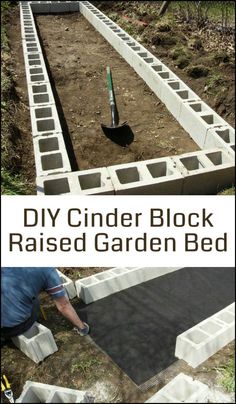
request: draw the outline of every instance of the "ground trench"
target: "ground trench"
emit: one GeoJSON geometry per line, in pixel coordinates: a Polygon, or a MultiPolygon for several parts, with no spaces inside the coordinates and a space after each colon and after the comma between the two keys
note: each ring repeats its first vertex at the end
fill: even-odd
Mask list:
{"type": "Polygon", "coordinates": [[[199,150],[198,146],[182,128],[176,120],[136,73],[86,20],[83,16],[77,13],[58,15],[35,15],[39,38],[41,42],[67,148],[73,171],[127,163],[189,152],[199,150]],[[122,147],[106,137],[101,128],[101,123],[109,125],[111,121],[106,80],[106,65],[110,66],[113,74],[114,86],[120,118],[120,122],[127,120],[134,134],[134,140],[128,147],[122,147]]]}

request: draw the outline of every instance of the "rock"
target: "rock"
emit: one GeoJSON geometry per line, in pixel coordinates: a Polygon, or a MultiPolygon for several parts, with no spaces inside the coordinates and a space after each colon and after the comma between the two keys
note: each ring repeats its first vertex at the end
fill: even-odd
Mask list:
{"type": "Polygon", "coordinates": [[[66,26],[65,31],[69,31],[69,28],[67,27],[66,26]]]}

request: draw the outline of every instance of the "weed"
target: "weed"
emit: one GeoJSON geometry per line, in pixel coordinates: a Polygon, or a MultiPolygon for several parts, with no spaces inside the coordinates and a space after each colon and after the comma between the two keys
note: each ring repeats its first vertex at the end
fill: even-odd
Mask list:
{"type": "Polygon", "coordinates": [[[82,359],[78,362],[72,365],[71,369],[71,373],[75,373],[77,371],[82,371],[85,376],[89,371],[90,371],[92,367],[97,367],[101,365],[103,363],[97,359],[93,358],[90,359],[82,359]]]}
{"type": "Polygon", "coordinates": [[[206,82],[206,86],[207,84],[208,89],[215,89],[224,82],[224,78],[220,75],[216,74],[211,74],[213,75],[210,75],[206,82]]]}
{"type": "Polygon", "coordinates": [[[24,195],[28,192],[26,192],[28,185],[22,178],[20,175],[15,175],[6,170],[6,169],[2,168],[1,171],[1,193],[7,195],[24,195]]]}
{"type": "Polygon", "coordinates": [[[232,358],[225,364],[215,369],[220,372],[220,383],[224,388],[227,392],[231,393],[235,391],[235,375],[234,358],[232,358]]]}
{"type": "Polygon", "coordinates": [[[222,196],[231,195],[235,195],[235,187],[233,186],[227,189],[225,189],[219,193],[217,194],[220,195],[224,195],[222,196]]]}

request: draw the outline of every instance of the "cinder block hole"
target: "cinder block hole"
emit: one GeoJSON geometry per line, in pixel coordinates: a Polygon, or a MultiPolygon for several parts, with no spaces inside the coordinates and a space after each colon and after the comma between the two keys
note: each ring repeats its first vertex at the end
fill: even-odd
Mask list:
{"type": "Polygon", "coordinates": [[[173,171],[169,169],[166,162],[158,162],[160,163],[147,164],[147,167],[149,171],[153,178],[164,177],[162,176],[172,175],[173,173],[173,171]]]}
{"type": "Polygon", "coordinates": [[[25,30],[26,33],[32,33],[35,31],[33,30],[35,29],[26,27],[25,30]]]}
{"type": "Polygon", "coordinates": [[[27,48],[27,51],[30,52],[38,52],[38,48],[37,47],[33,47],[31,48],[27,48]]]}
{"type": "Polygon", "coordinates": [[[43,73],[43,69],[41,68],[30,68],[29,70],[30,74],[36,74],[43,73]]]}
{"type": "Polygon", "coordinates": [[[177,91],[176,94],[178,94],[180,98],[185,99],[189,99],[191,95],[189,91],[187,90],[183,90],[181,91],[177,91]]]}
{"type": "Polygon", "coordinates": [[[41,75],[31,75],[30,78],[32,82],[43,81],[44,81],[44,75],[43,74],[41,75]]]}
{"type": "Polygon", "coordinates": [[[117,269],[113,269],[112,272],[118,275],[122,274],[127,273],[127,269],[123,268],[115,268],[117,269]]]}
{"type": "Polygon", "coordinates": [[[135,51],[139,51],[141,48],[138,46],[132,46],[131,48],[135,51]]]}
{"type": "MultiPolygon", "coordinates": [[[[47,86],[45,85],[33,85],[32,87],[33,93],[42,93],[47,92],[47,86]]],[[[33,70],[41,70],[42,72],[42,69],[30,69],[33,70]]],[[[34,72],[37,73],[41,73],[39,72],[34,72]]]]}
{"type": "Polygon", "coordinates": [[[166,79],[170,78],[170,73],[168,72],[160,72],[162,73],[158,73],[160,77],[164,78],[162,79],[166,79]]]}
{"type": "Polygon", "coordinates": [[[140,176],[137,168],[135,167],[129,167],[131,168],[118,169],[116,172],[118,178],[121,184],[125,184],[139,181],[140,180],[140,176]]]}
{"type": "Polygon", "coordinates": [[[152,66],[152,69],[159,72],[160,71],[162,71],[163,67],[162,65],[156,65],[152,66]]]}
{"type": "Polygon", "coordinates": [[[32,60],[39,59],[39,54],[34,54],[36,55],[28,55],[28,60],[32,60]]]}
{"type": "Polygon", "coordinates": [[[168,393],[174,397],[177,401],[178,402],[188,402],[188,398],[190,398],[195,392],[196,394],[196,389],[195,385],[184,379],[178,379],[180,380],[176,381],[176,386],[175,384],[170,387],[169,390],[167,387],[166,392],[168,393]]]}
{"type": "Polygon", "coordinates": [[[122,38],[126,36],[126,34],[122,33],[117,35],[122,38]]]}
{"type": "Polygon", "coordinates": [[[24,22],[24,26],[27,27],[31,27],[29,26],[33,27],[33,26],[32,22],[24,22]]]}
{"type": "Polygon", "coordinates": [[[152,58],[144,58],[144,61],[148,63],[153,63],[154,61],[154,59],[152,58]]]}
{"type": "Polygon", "coordinates": [[[197,157],[198,156],[193,156],[189,157],[181,158],[180,160],[186,169],[190,171],[193,170],[204,168],[204,166],[199,160],[197,157]]]}
{"type": "Polygon", "coordinates": [[[44,171],[61,168],[63,167],[63,162],[61,153],[57,153],[53,154],[47,155],[41,157],[41,160],[42,168],[44,171]]]}
{"type": "Polygon", "coordinates": [[[36,118],[47,118],[52,116],[52,108],[48,107],[49,108],[41,108],[35,109],[35,114],[36,118]]]}
{"type": "Polygon", "coordinates": [[[40,139],[39,142],[39,149],[41,153],[47,152],[54,151],[59,149],[59,145],[58,138],[56,137],[53,137],[51,138],[40,139]]]}
{"type": "Polygon", "coordinates": [[[27,38],[26,36],[25,41],[29,43],[31,42],[34,42],[35,41],[35,37],[34,36],[31,38],[27,38]]]}
{"type": "Polygon", "coordinates": [[[101,179],[101,173],[97,172],[99,173],[88,174],[82,175],[78,175],[78,179],[81,189],[84,190],[88,189],[101,187],[103,185],[101,179]]]}
{"type": "Polygon", "coordinates": [[[50,393],[50,390],[42,387],[29,387],[24,396],[24,403],[45,403],[50,393]]]}
{"type": "Polygon", "coordinates": [[[229,161],[229,160],[223,153],[219,151],[220,152],[216,152],[208,153],[206,155],[214,165],[218,165],[228,163],[229,161]]]}
{"type": "Polygon", "coordinates": [[[70,191],[69,183],[67,178],[59,178],[61,179],[49,180],[44,181],[44,191],[45,195],[57,195],[69,193],[70,191]]]}
{"type": "Polygon", "coordinates": [[[127,41],[131,38],[127,37],[124,37],[122,39],[125,41],[127,41]]]}
{"type": "Polygon", "coordinates": [[[202,110],[203,105],[200,103],[196,103],[198,104],[189,104],[190,107],[196,112],[201,112],[202,110]]]}
{"type": "Polygon", "coordinates": [[[107,273],[103,273],[96,275],[96,278],[99,280],[105,280],[111,278],[111,275],[107,273]]]}
{"type": "Polygon", "coordinates": [[[25,338],[30,339],[34,337],[40,333],[38,326],[35,324],[33,324],[31,328],[25,332],[23,334],[25,338]]]}
{"type": "Polygon", "coordinates": [[[211,114],[208,115],[204,115],[200,117],[208,124],[211,125],[211,124],[215,124],[220,123],[220,120],[215,116],[211,114]]]}
{"type": "Polygon", "coordinates": [[[121,30],[116,28],[111,30],[114,30],[112,31],[116,33],[121,32],[121,30]]]}
{"type": "Polygon", "coordinates": [[[116,28],[114,27],[113,27],[111,22],[109,21],[104,20],[103,23],[104,21],[106,25],[109,26],[111,27],[109,28],[116,28]]]}
{"type": "Polygon", "coordinates": [[[35,104],[46,103],[50,102],[49,101],[49,95],[47,94],[40,94],[38,95],[33,95],[33,99],[35,104]]]}
{"type": "Polygon", "coordinates": [[[200,326],[199,328],[204,331],[211,335],[216,333],[222,329],[222,327],[221,326],[217,324],[212,321],[210,321],[200,326]]]}
{"type": "Polygon", "coordinates": [[[78,398],[76,394],[65,392],[55,392],[50,401],[52,403],[75,403],[77,398],[78,398]]]}
{"type": "Polygon", "coordinates": [[[81,285],[88,286],[89,286],[95,283],[97,283],[97,281],[95,277],[91,277],[93,278],[89,278],[80,280],[80,282],[83,284],[81,285]]]}
{"type": "Polygon", "coordinates": [[[107,18],[103,16],[101,16],[100,15],[99,19],[103,20],[107,18]]]}
{"type": "Polygon", "coordinates": [[[224,129],[226,130],[216,130],[217,135],[223,140],[227,143],[230,143],[231,142],[230,131],[229,129],[224,129]]]}
{"type": "Polygon", "coordinates": [[[26,41],[27,40],[32,40],[30,41],[34,40],[35,42],[36,37],[35,39],[35,35],[27,34],[25,36],[26,41]]]}
{"type": "Polygon", "coordinates": [[[26,44],[27,48],[30,47],[37,46],[37,42],[31,42],[26,44]]]}
{"type": "Polygon", "coordinates": [[[179,90],[180,88],[180,82],[176,81],[172,81],[174,82],[168,82],[168,84],[171,88],[175,90],[179,90]]]}
{"type": "Polygon", "coordinates": [[[231,147],[230,145],[231,149],[235,152],[235,145],[231,145],[231,147]]]}
{"type": "Polygon", "coordinates": [[[131,47],[135,46],[135,42],[131,42],[127,43],[127,45],[131,47]]]}
{"type": "Polygon", "coordinates": [[[39,132],[46,131],[55,130],[55,126],[54,119],[46,119],[48,120],[37,121],[37,129],[39,132]]]}
{"type": "Polygon", "coordinates": [[[60,276],[60,280],[62,284],[68,283],[67,282],[67,280],[62,276],[60,276]]]}
{"type": "Polygon", "coordinates": [[[147,52],[139,52],[138,55],[143,58],[149,57],[148,56],[147,52]]]}
{"type": "Polygon", "coordinates": [[[232,314],[225,312],[220,313],[219,316],[218,314],[216,318],[228,324],[230,324],[234,322],[235,316],[232,314]]]}
{"type": "Polygon", "coordinates": [[[29,60],[29,65],[41,65],[41,61],[39,60],[31,60],[30,62],[29,60]]]}
{"type": "Polygon", "coordinates": [[[195,344],[199,344],[203,342],[208,338],[210,338],[207,335],[202,332],[198,330],[194,330],[186,334],[185,335],[186,338],[195,344]]]}

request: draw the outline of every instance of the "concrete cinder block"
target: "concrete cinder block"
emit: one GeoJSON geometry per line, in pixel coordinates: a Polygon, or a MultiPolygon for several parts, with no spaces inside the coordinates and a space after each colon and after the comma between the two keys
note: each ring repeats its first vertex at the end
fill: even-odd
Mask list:
{"type": "Polygon", "coordinates": [[[214,128],[220,127],[227,124],[226,121],[210,108],[209,106],[199,99],[199,101],[195,102],[189,101],[181,104],[180,116],[176,118],[182,126],[190,135],[197,144],[203,149],[205,144],[208,130],[214,128]]]}
{"type": "MultiPolygon", "coordinates": [[[[50,82],[47,71],[45,66],[41,65],[41,66],[37,67],[39,66],[26,67],[26,71],[27,85],[32,85],[39,84],[37,85],[48,83],[50,82]]],[[[28,87],[28,95],[30,91],[30,90],[28,87]]]]}
{"type": "Polygon", "coordinates": [[[30,107],[31,123],[32,129],[32,133],[33,137],[40,136],[46,136],[53,133],[61,133],[62,131],[59,119],[57,110],[55,104],[52,104],[48,106],[36,107],[30,107]]]}
{"type": "Polygon", "coordinates": [[[12,340],[13,342],[22,352],[36,363],[43,361],[46,357],[56,352],[58,349],[52,334],[50,330],[41,324],[35,322],[29,330],[22,334],[17,337],[13,337],[12,340]]]}
{"type": "Polygon", "coordinates": [[[235,149],[234,151],[231,147],[231,150],[229,149],[231,145],[235,145],[235,129],[229,125],[226,125],[221,127],[208,130],[207,133],[204,145],[203,146],[204,149],[217,148],[224,148],[231,153],[232,156],[235,157],[235,149]]]}
{"type": "Polygon", "coordinates": [[[182,373],[180,373],[165,386],[161,389],[149,399],[145,403],[179,403],[183,402],[190,403],[208,403],[209,390],[208,386],[198,381],[194,380],[190,377],[182,373]]]}
{"type": "MultiPolygon", "coordinates": [[[[34,84],[28,84],[28,93],[29,103],[30,107],[37,107],[46,106],[50,104],[55,104],[55,102],[51,87],[52,86],[48,83],[38,84],[37,82],[34,84]]],[[[42,70],[32,68],[31,71],[35,72],[35,70],[40,72],[42,70]]]]}
{"type": "Polygon", "coordinates": [[[232,186],[235,181],[234,162],[223,149],[212,149],[196,152],[188,153],[181,155],[172,157],[173,162],[176,164],[176,167],[184,177],[183,184],[183,194],[215,194],[227,186],[232,186]]]}
{"type": "Polygon", "coordinates": [[[30,1],[31,8],[33,13],[49,13],[50,11],[50,3],[52,2],[46,1],[32,1],[31,3],[30,1]]]}
{"type": "Polygon", "coordinates": [[[87,304],[123,290],[136,285],[150,280],[174,271],[181,268],[164,268],[142,267],[136,267],[132,268],[124,267],[116,267],[86,278],[84,278],[75,282],[76,292],[77,290],[77,296],[83,300],[87,304]]]}
{"type": "Polygon", "coordinates": [[[77,296],[77,295],[74,282],[68,277],[60,271],[57,268],[57,271],[60,277],[62,283],[67,292],[69,299],[72,299],[77,296]]]}
{"type": "Polygon", "coordinates": [[[26,381],[21,394],[17,400],[16,398],[16,403],[78,403],[94,403],[94,398],[89,392],[72,389],[51,385],[30,381],[26,381]]]}
{"type": "Polygon", "coordinates": [[[110,179],[108,171],[104,166],[104,168],[100,168],[88,170],[73,172],[66,174],[67,175],[59,174],[54,176],[46,177],[37,177],[37,193],[40,195],[59,195],[63,194],[82,195],[110,195],[114,194],[114,188],[110,179]]]}
{"type": "Polygon", "coordinates": [[[38,136],[33,138],[33,142],[35,159],[36,173],[38,177],[67,172],[71,172],[71,167],[66,148],[64,140],[62,133],[56,133],[49,136],[38,136]]]}
{"type": "Polygon", "coordinates": [[[110,177],[115,189],[115,194],[147,194],[151,195],[160,194],[182,194],[183,177],[175,167],[170,158],[160,158],[145,161],[111,166],[108,169],[110,177]]]}
{"type": "Polygon", "coordinates": [[[233,311],[234,303],[217,313],[188,330],[178,336],[176,341],[175,356],[186,361],[191,366],[195,368],[230,342],[235,338],[235,314],[233,311]]]}

